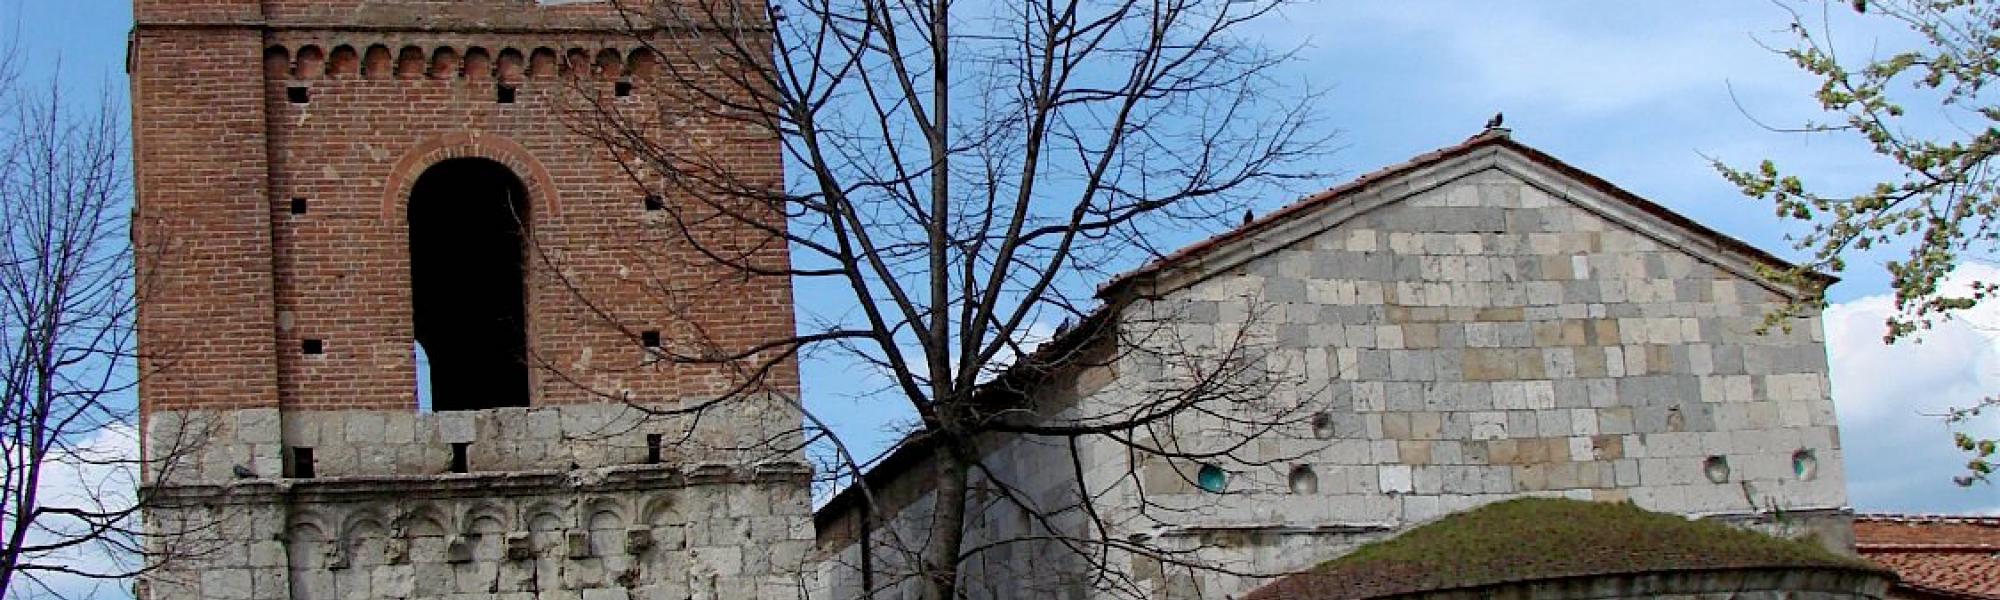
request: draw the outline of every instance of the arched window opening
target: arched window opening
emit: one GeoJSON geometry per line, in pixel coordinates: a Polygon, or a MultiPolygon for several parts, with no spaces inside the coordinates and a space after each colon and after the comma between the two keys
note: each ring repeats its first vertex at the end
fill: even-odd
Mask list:
{"type": "Polygon", "coordinates": [[[427,364],[420,372],[419,388],[431,411],[447,411],[529,406],[526,330],[526,292],[529,204],[524,185],[507,167],[489,160],[469,158],[444,161],[428,169],[413,185],[408,212],[415,339],[427,364]]]}

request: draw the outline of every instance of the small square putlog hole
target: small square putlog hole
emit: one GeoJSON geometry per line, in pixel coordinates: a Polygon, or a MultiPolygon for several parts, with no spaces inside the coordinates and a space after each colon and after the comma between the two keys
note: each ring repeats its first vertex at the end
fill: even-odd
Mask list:
{"type": "Polygon", "coordinates": [[[469,443],[463,442],[451,443],[451,458],[449,467],[451,473],[469,473],[469,462],[468,457],[469,447],[469,443]]]}
{"type": "Polygon", "coordinates": [[[287,86],[286,93],[288,102],[295,104],[306,104],[310,102],[310,91],[308,87],[301,85],[287,86]]]}
{"type": "Polygon", "coordinates": [[[293,215],[305,215],[308,211],[308,202],[306,198],[300,197],[295,197],[290,199],[290,213],[293,215]]]}
{"type": "Polygon", "coordinates": [[[628,81],[619,81],[614,84],[614,96],[620,98],[625,98],[629,97],[633,94],[634,88],[632,83],[628,81]]]}
{"type": "Polygon", "coordinates": [[[512,85],[504,84],[499,84],[496,89],[496,102],[500,104],[512,104],[516,102],[517,96],[517,87],[512,85]]]}
{"type": "Polygon", "coordinates": [[[661,333],[656,330],[642,331],[640,337],[643,346],[650,349],[657,349],[661,347],[662,343],[661,333]]]}
{"type": "Polygon", "coordinates": [[[316,477],[316,468],[313,449],[308,447],[291,447],[290,477],[302,479],[310,479],[316,477]]]}
{"type": "Polygon", "coordinates": [[[301,345],[302,352],[307,355],[320,355],[324,354],[324,341],[320,339],[303,339],[301,345]]]}
{"type": "Polygon", "coordinates": [[[651,212],[665,210],[666,206],[663,197],[659,195],[647,195],[644,199],[644,210],[651,212]]]}

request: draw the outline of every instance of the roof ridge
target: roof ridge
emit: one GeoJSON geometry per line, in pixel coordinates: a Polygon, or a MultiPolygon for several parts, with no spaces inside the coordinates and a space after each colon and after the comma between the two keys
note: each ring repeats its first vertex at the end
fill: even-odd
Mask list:
{"type": "Polygon", "coordinates": [[[1950,523],[2000,527],[2000,515],[1971,515],[1936,513],[1858,513],[1854,515],[1855,522],[1920,523],[1950,523]]]}
{"type": "MultiPolygon", "coordinates": [[[[1097,288],[1096,295],[1102,300],[1136,282],[1214,249],[1243,239],[1296,215],[1340,199],[1390,178],[1421,170],[1487,147],[1505,148],[1518,153],[1534,162],[1665,221],[1674,226],[1704,238],[1724,250],[1737,253],[1755,263],[1762,263],[1780,269],[1793,268],[1794,264],[1762,249],[1704,225],[1512,138],[1507,129],[1487,129],[1456,144],[1432,150],[1369,172],[1330,188],[1304,196],[1277,209],[1251,219],[1238,226],[1153,258],[1133,268],[1111,276],[1097,288]]],[[[1824,285],[1838,280],[1833,276],[1815,271],[1811,274],[1824,285]]]]}
{"type": "Polygon", "coordinates": [[[1950,543],[1946,542],[1930,543],[1872,543],[1865,542],[1856,544],[1857,552],[1902,553],[1988,553],[2000,551],[2000,544],[1992,543],[1950,543]]]}
{"type": "Polygon", "coordinates": [[[1273,222],[1282,220],[1297,212],[1344,195],[1385,178],[1419,168],[1488,143],[1511,140],[1505,132],[1488,129],[1461,142],[1422,153],[1401,161],[1375,169],[1327,189],[1304,195],[1276,209],[1248,221],[1241,225],[1184,246],[1174,251],[1159,256],[1127,271],[1113,275],[1098,287],[1099,296],[1145,274],[1163,269],[1186,258],[1261,229],[1273,222]]]}

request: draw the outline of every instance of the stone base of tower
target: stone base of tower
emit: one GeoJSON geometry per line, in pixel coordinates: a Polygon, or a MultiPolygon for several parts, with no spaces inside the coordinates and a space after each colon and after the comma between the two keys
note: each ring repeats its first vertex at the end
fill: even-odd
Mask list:
{"type": "Polygon", "coordinates": [[[385,411],[280,411],[273,409],[159,412],[147,419],[149,449],[176,449],[182,454],[151,474],[146,519],[160,561],[136,585],[139,600],[529,599],[782,598],[801,597],[814,535],[810,514],[809,471],[783,433],[797,428],[774,403],[742,401],[697,421],[618,405],[586,405],[427,414],[385,411]]]}
{"type": "Polygon", "coordinates": [[[584,471],[548,471],[427,477],[343,478],[154,488],[156,506],[147,517],[156,531],[174,532],[172,558],[137,584],[139,600],[478,599],[790,598],[799,596],[814,535],[807,512],[807,469],[795,464],[746,469],[642,466],[584,471]]]}

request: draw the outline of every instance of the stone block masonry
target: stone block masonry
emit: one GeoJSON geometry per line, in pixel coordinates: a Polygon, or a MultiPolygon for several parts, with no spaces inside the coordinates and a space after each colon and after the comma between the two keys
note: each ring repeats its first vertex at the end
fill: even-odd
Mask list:
{"type": "MultiPolygon", "coordinates": [[[[1283,318],[1248,326],[1268,362],[1304,376],[1298,395],[1320,405],[1325,428],[1290,432],[1266,443],[1273,464],[1230,466],[1232,496],[1207,494],[1166,470],[1192,471],[1193,466],[1157,461],[1140,466],[1150,499],[1181,516],[1171,526],[1188,532],[1343,525],[1397,528],[1520,494],[1635,503],[1655,511],[1737,517],[1792,510],[1792,535],[1829,530],[1822,539],[1848,539],[1837,522],[1846,500],[1820,324],[1816,315],[1759,333],[1765,315],[1784,306],[1786,294],[1695,242],[1641,229],[1642,221],[1502,152],[1495,168],[1440,168],[1439,185],[1366,212],[1127,312],[1145,317],[1216,314],[1216,318],[1171,318],[1176,344],[1219,346],[1235,335],[1250,307],[1261,303],[1283,318]],[[1301,471],[1315,475],[1315,489],[1300,491],[1286,484],[1301,471]]],[[[1210,549],[1221,563],[1283,570],[1297,565],[1281,556],[1254,562],[1252,550],[1210,549]]],[[[1117,487],[1128,465],[1113,463],[1091,479],[1117,487]]],[[[1201,586],[1219,594],[1243,584],[1222,576],[1201,586]]]]}
{"type": "MultiPolygon", "coordinates": [[[[1063,507],[1089,496],[1091,519],[1107,530],[1075,529],[1075,536],[1145,540],[1173,561],[1133,557],[1115,577],[1094,570],[1102,561],[1029,538],[1052,526],[997,502],[967,532],[969,547],[1000,547],[973,560],[971,581],[1030,582],[1042,592],[982,587],[976,597],[1119,597],[1091,582],[1120,578],[1161,598],[1225,597],[1258,587],[1262,574],[1286,574],[1443,515],[1522,495],[1633,502],[1646,509],[1719,520],[1851,551],[1841,455],[1818,314],[1759,329],[1795,292],[1760,277],[1773,260],[1491,131],[1461,144],[1360,179],[1168,257],[1102,288],[1120,337],[1158,348],[1116,351],[1114,363],[1033,390],[1035,408],[1054,420],[1146,410],[1155,390],[1188,369],[1158,357],[1229,348],[1252,356],[1276,385],[1265,398],[1213,414],[1196,411],[1148,426],[1149,439],[1168,439],[1184,459],[1149,456],[1108,440],[1083,437],[1074,443],[1000,435],[987,450],[981,486],[1032,491],[1027,505],[1063,507]],[[1241,447],[1230,433],[1252,427],[1232,414],[1267,409],[1303,412],[1241,447]],[[1042,467],[1050,464],[1079,464],[1082,475],[1042,467]]],[[[819,516],[828,590],[854,590],[859,581],[858,505],[837,498],[819,516]]],[[[875,531],[919,530],[929,508],[920,465],[877,486],[896,517],[878,520],[875,531]]],[[[877,559],[872,581],[903,582],[904,566],[877,559]]],[[[872,557],[894,553],[878,533],[872,557]]]]}
{"type": "MultiPolygon", "coordinates": [[[[1325,430],[1277,442],[1272,455],[1302,455],[1307,461],[1244,471],[1246,488],[1280,490],[1295,466],[1320,471],[1318,494],[1386,504],[1379,522],[1420,521],[1507,495],[1536,493],[1637,502],[1660,511],[1706,514],[1760,510],[1767,500],[1792,508],[1839,508],[1845,501],[1837,465],[1838,445],[1817,318],[1758,334],[1763,315],[1782,306],[1785,296],[1686,249],[1641,234],[1505,171],[1489,170],[1374,211],[1138,309],[1162,314],[1217,316],[1177,319],[1178,337],[1195,345],[1219,345],[1251,303],[1268,303],[1283,321],[1255,327],[1270,361],[1305,373],[1303,390],[1324,404],[1325,430]]],[[[1256,502],[1214,504],[1190,488],[1187,501],[1220,522],[1239,522],[1274,513],[1304,523],[1354,517],[1330,512],[1334,503],[1288,501],[1283,494],[1256,502]],[[1289,505],[1276,510],[1254,508],[1263,501],[1289,505]]]]}
{"type": "Polygon", "coordinates": [[[790,449],[797,424],[784,403],[742,401],[701,418],[671,418],[617,403],[427,414],[398,411],[284,411],[264,409],[152,412],[148,418],[147,447],[194,449],[178,469],[149,478],[159,502],[148,511],[148,526],[163,535],[163,555],[174,558],[140,583],[141,600],[196,598],[259,600],[326,598],[575,598],[616,593],[618,598],[731,598],[731,590],[756,590],[759,598],[794,598],[812,568],[807,559],[813,544],[806,489],[811,472],[790,449]]]}
{"type": "Polygon", "coordinates": [[[421,480],[331,479],[291,482],[252,482],[168,489],[148,517],[157,529],[186,531],[174,541],[183,555],[169,568],[141,579],[139,599],[259,600],[296,598],[557,599],[797,598],[812,545],[812,527],[803,511],[806,471],[799,469],[687,469],[647,466],[599,471],[582,477],[560,471],[465,475],[421,480]]]}
{"type": "Polygon", "coordinates": [[[416,478],[457,473],[498,473],[563,469],[591,469],[646,465],[725,465],[795,464],[799,426],[790,405],[775,399],[730,401],[700,417],[659,415],[659,407],[595,404],[421,414],[401,411],[281,411],[274,409],[152,412],[148,420],[148,447],[185,449],[185,460],[167,472],[148,479],[159,485],[200,485],[249,479],[416,478]]]}

